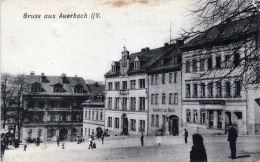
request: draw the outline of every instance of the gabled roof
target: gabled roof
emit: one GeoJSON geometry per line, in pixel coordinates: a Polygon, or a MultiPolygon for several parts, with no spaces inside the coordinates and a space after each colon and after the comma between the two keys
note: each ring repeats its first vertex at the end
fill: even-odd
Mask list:
{"type": "Polygon", "coordinates": [[[39,95],[76,95],[74,96],[80,95],[84,95],[89,94],[89,90],[83,78],[81,77],[66,77],[67,82],[65,83],[61,83],[61,76],[47,76],[45,75],[47,81],[43,82],[41,82],[41,75],[25,75],[25,79],[27,83],[28,84],[32,84],[36,82],[40,84],[43,90],[43,92],[40,92],[39,95]],[[53,86],[56,85],[62,85],[65,92],[61,93],[54,93],[53,90],[53,86]],[[73,85],[80,85],[83,87],[84,93],[73,93],[73,85]]]}
{"type": "MultiPolygon", "coordinates": [[[[139,52],[130,54],[129,56],[130,68],[128,72],[128,73],[132,73],[145,72],[150,65],[151,65],[161,57],[168,52],[172,51],[176,45],[174,44],[170,44],[172,45],[168,45],[158,48],[154,49],[146,50],[139,52]],[[133,64],[135,60],[136,57],[138,57],[141,62],[140,68],[138,69],[134,69],[133,64]]],[[[105,74],[105,77],[117,75],[119,75],[119,72],[115,73],[111,73],[113,72],[110,70],[105,74]]]]}
{"type": "Polygon", "coordinates": [[[90,91],[90,93],[92,96],[105,95],[105,85],[103,84],[87,84],[88,87],[90,91]]]}
{"type": "Polygon", "coordinates": [[[201,34],[192,39],[181,47],[182,50],[197,49],[199,48],[217,45],[228,44],[232,42],[233,41],[238,41],[242,38],[254,36],[257,31],[257,16],[251,16],[231,21],[227,21],[218,25],[212,27],[201,34]]]}

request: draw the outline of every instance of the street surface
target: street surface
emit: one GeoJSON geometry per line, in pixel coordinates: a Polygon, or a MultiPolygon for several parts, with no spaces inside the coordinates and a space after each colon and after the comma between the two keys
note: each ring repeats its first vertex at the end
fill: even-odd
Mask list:
{"type": "MultiPolygon", "coordinates": [[[[88,140],[83,143],[79,144],[75,142],[65,142],[65,149],[62,149],[62,143],[61,141],[59,148],[55,142],[50,142],[42,143],[38,147],[33,144],[28,145],[26,153],[23,150],[22,144],[18,149],[11,148],[5,152],[3,160],[5,162],[81,162],[116,161],[116,162],[129,161],[189,161],[189,155],[192,144],[191,137],[188,138],[188,144],[184,144],[184,136],[162,136],[162,142],[159,146],[157,137],[144,137],[144,145],[142,148],[140,141],[140,137],[105,137],[105,142],[103,146],[101,140],[95,140],[97,147],[96,149],[88,149],[89,142],[88,140]]],[[[260,136],[243,136],[238,137],[237,146],[237,156],[240,157],[234,160],[229,158],[230,154],[229,144],[227,140],[227,136],[203,136],[208,158],[208,161],[260,161],[260,136]]]]}

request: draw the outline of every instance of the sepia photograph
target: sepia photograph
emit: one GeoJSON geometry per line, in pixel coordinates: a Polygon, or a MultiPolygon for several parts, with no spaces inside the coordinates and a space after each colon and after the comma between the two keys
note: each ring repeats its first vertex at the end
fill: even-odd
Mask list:
{"type": "Polygon", "coordinates": [[[0,34],[1,122],[1,162],[152,162],[260,162],[260,0],[33,0],[0,0],[1,7],[0,18],[0,34]]]}

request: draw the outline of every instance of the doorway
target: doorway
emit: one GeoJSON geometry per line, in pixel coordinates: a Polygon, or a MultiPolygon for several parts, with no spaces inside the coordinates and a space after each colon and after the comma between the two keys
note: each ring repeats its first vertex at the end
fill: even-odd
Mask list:
{"type": "Polygon", "coordinates": [[[176,136],[179,135],[179,118],[177,116],[173,115],[169,117],[169,131],[170,135],[176,136]]]}
{"type": "Polygon", "coordinates": [[[128,135],[128,119],[126,114],[123,114],[121,118],[122,118],[122,135],[128,135]]]}
{"type": "Polygon", "coordinates": [[[67,140],[67,138],[68,130],[64,128],[62,128],[59,132],[59,138],[61,141],[66,140],[67,140]]]}

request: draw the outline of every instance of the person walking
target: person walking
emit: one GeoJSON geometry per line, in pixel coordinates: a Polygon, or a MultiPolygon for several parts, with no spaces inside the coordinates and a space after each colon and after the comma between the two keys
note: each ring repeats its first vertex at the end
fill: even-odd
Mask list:
{"type": "Polygon", "coordinates": [[[57,146],[59,147],[60,140],[58,135],[56,140],[57,142],[57,146]]]}
{"type": "Polygon", "coordinates": [[[24,146],[24,151],[26,151],[27,145],[27,143],[25,143],[24,146]]]}
{"type": "Polygon", "coordinates": [[[141,142],[142,147],[144,144],[144,137],[143,132],[140,138],[141,142]]]}
{"type": "Polygon", "coordinates": [[[102,146],[104,143],[104,132],[101,137],[102,142],[102,146]]]}
{"type": "Polygon", "coordinates": [[[190,152],[190,162],[207,162],[207,156],[205,148],[203,142],[203,137],[199,134],[194,134],[192,135],[193,143],[192,150],[190,152]]]}
{"type": "Polygon", "coordinates": [[[92,148],[90,149],[92,149],[93,145],[92,147],[93,142],[93,138],[91,134],[89,141],[90,141],[89,148],[88,149],[92,148]]]}
{"type": "Polygon", "coordinates": [[[40,146],[40,139],[41,138],[37,137],[36,142],[37,146],[40,146]]]}
{"type": "Polygon", "coordinates": [[[185,129],[184,128],[185,134],[184,132],[185,139],[185,143],[187,143],[188,133],[189,132],[185,129]]]}
{"type": "Polygon", "coordinates": [[[238,135],[237,136],[237,131],[234,127],[232,123],[229,124],[229,129],[228,140],[230,144],[231,154],[231,158],[234,159],[236,158],[236,142],[238,135]]]}

